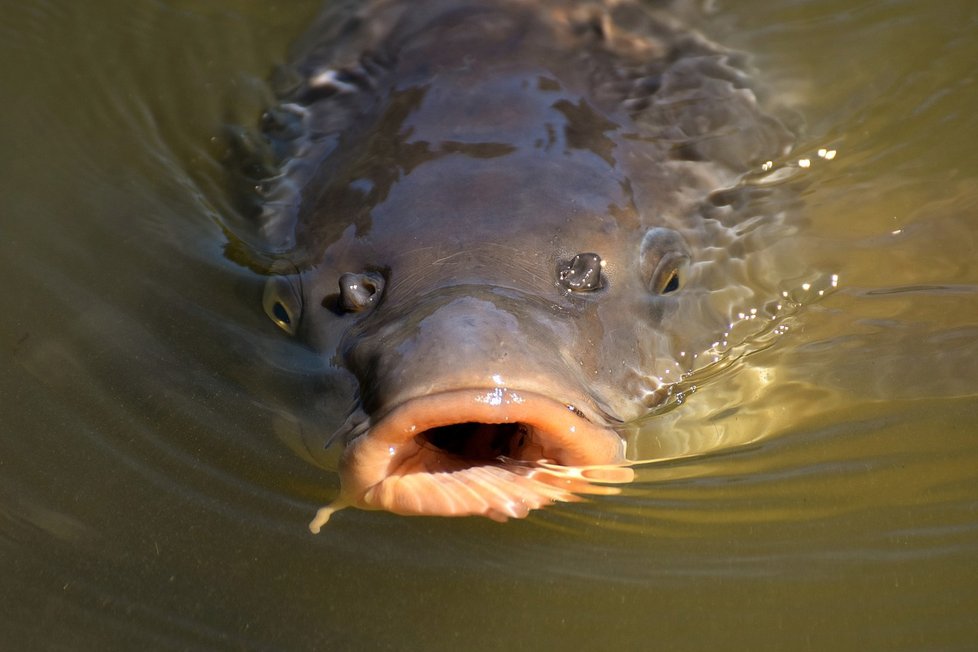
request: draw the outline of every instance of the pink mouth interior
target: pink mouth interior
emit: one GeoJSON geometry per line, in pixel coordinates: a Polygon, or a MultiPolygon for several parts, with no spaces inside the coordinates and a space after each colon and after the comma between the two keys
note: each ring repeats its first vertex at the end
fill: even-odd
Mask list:
{"type": "Polygon", "coordinates": [[[317,533],[333,512],[348,506],[389,511],[400,514],[452,516],[481,515],[500,521],[525,517],[530,511],[559,501],[575,501],[578,494],[614,494],[619,489],[593,483],[629,483],[634,472],[623,464],[623,441],[614,431],[589,422],[569,406],[534,393],[497,388],[452,391],[411,400],[395,408],[346,447],[341,460],[341,495],[330,505],[319,510],[309,529],[317,533]]]}

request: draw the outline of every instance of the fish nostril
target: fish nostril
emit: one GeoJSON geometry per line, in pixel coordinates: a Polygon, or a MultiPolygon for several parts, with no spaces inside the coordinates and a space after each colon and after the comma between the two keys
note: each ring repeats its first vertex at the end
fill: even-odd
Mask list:
{"type": "Polygon", "coordinates": [[[340,299],[339,304],[344,311],[351,312],[358,312],[370,305],[381,292],[383,285],[383,279],[376,274],[366,274],[344,273],[339,278],[340,299]]]}
{"type": "Polygon", "coordinates": [[[567,289],[576,292],[587,292],[600,289],[604,285],[601,272],[603,262],[599,255],[592,253],[583,253],[575,255],[570,261],[561,263],[558,267],[558,283],[567,289]]]}

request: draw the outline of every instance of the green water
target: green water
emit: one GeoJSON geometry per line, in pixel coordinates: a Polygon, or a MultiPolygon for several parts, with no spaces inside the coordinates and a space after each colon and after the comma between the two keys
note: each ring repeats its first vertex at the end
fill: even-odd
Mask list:
{"type": "Polygon", "coordinates": [[[310,393],[294,372],[310,362],[260,313],[261,280],[223,255],[230,207],[222,197],[218,134],[226,123],[251,124],[268,96],[263,80],[316,10],[319,2],[93,0],[92,2],[0,2],[0,278],[5,279],[0,345],[0,650],[357,649],[972,650],[978,645],[978,158],[972,149],[978,138],[978,5],[972,2],[721,1],[702,27],[713,39],[750,53],[768,82],[807,122],[801,143],[780,165],[796,170],[802,191],[804,232],[797,237],[814,279],[838,274],[840,288],[789,317],[785,332],[724,373],[701,384],[685,404],[650,421],[635,444],[642,455],[674,457],[644,468],[621,496],[554,508],[518,522],[410,518],[342,511],[317,538],[305,529],[314,510],[337,494],[337,480],[313,443],[294,436],[295,426],[331,395],[326,387],[310,393]]]}

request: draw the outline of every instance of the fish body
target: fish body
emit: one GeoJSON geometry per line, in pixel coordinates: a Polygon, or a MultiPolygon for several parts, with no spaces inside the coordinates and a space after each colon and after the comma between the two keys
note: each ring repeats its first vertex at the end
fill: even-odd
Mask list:
{"type": "Polygon", "coordinates": [[[743,58],[690,31],[674,15],[631,2],[387,0],[378,2],[331,4],[296,46],[291,63],[275,79],[280,102],[263,116],[263,145],[274,164],[258,185],[261,247],[269,276],[263,303],[271,320],[354,378],[358,390],[347,421],[333,439],[345,448],[340,461],[341,497],[314,520],[315,531],[336,508],[348,505],[406,514],[481,515],[502,520],[580,493],[607,491],[600,483],[629,479],[621,428],[656,406],[730,321],[730,307],[752,291],[739,282],[747,222],[760,218],[738,212],[736,187],[745,174],[788,150],[793,133],[762,105],[743,58]]]}

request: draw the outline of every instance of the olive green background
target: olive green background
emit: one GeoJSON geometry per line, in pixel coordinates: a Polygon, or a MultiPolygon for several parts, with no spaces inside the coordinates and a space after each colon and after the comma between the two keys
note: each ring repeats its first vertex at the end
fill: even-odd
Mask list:
{"type": "Polygon", "coordinates": [[[224,227],[235,219],[220,184],[223,126],[253,123],[269,97],[263,81],[316,10],[318,2],[91,0],[0,3],[0,434],[0,647],[11,650],[604,649],[629,650],[971,650],[978,642],[978,139],[978,5],[968,1],[719,0],[702,27],[713,39],[751,54],[771,89],[807,120],[801,143],[779,166],[795,169],[804,204],[797,244],[815,280],[838,274],[840,288],[789,317],[780,335],[725,372],[704,380],[685,404],[645,425],[637,446],[686,441],[687,454],[639,470],[639,481],[620,496],[557,508],[505,525],[474,519],[404,518],[345,510],[317,537],[305,530],[313,511],[336,494],[337,481],[304,424],[329,402],[308,354],[278,334],[260,311],[261,280],[224,256],[224,227]]]}

